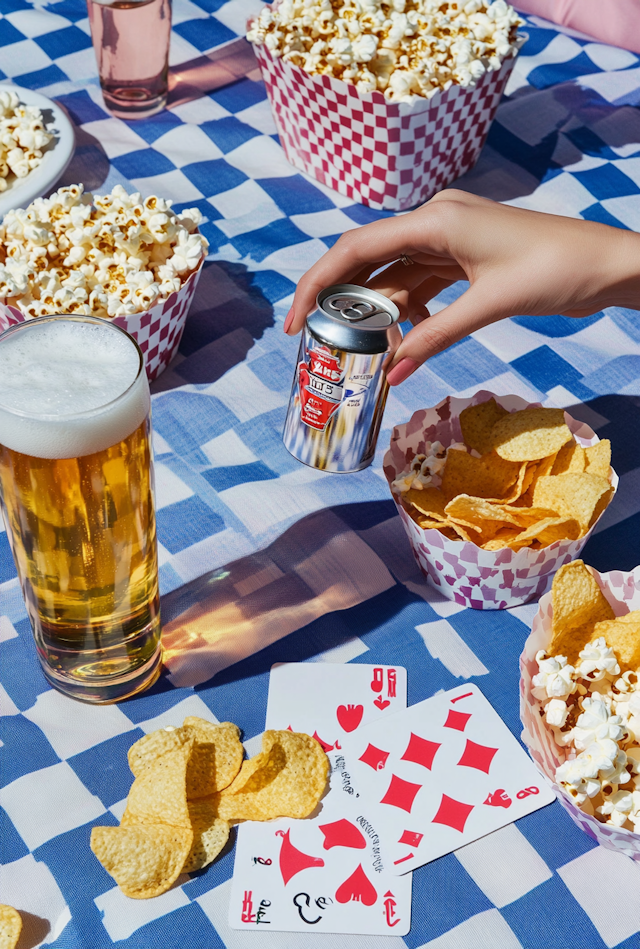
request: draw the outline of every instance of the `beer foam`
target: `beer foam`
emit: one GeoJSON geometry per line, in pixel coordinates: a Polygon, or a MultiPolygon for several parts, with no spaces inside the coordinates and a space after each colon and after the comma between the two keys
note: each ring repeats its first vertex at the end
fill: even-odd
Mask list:
{"type": "Polygon", "coordinates": [[[129,338],[112,325],[68,320],[50,320],[44,319],[26,323],[0,341],[0,443],[18,452],[41,458],[67,458],[90,454],[108,447],[123,439],[138,427],[146,416],[149,406],[148,385],[144,371],[138,375],[140,360],[138,350],[129,338]]]}

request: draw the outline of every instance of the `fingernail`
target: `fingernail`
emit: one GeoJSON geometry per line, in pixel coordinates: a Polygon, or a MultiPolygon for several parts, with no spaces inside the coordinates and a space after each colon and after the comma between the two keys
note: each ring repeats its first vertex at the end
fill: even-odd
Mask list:
{"type": "Polygon", "coordinates": [[[285,319],[283,329],[286,334],[294,318],[294,311],[292,307],[288,313],[285,319]]]}
{"type": "Polygon", "coordinates": [[[420,364],[418,361],[409,357],[403,357],[390,371],[387,375],[387,382],[392,386],[400,384],[404,381],[417,369],[420,364]]]}

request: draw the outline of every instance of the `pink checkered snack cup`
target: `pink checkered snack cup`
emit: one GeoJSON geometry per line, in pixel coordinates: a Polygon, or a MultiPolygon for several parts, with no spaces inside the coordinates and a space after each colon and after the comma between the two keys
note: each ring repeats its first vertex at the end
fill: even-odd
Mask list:
{"type": "Polygon", "coordinates": [[[352,6],[349,1],[338,13],[324,0],[283,0],[268,6],[248,24],[248,39],[253,43],[285,155],[293,165],[339,193],[375,209],[405,211],[425,201],[473,167],[481,151],[517,55],[527,36],[516,32],[522,21],[505,1],[473,0],[465,5],[454,0],[404,0],[389,13],[378,0],[352,6]]]}
{"type": "Polygon", "coordinates": [[[478,609],[502,609],[521,605],[541,595],[557,568],[578,557],[619,482],[606,457],[610,443],[601,442],[589,426],[558,410],[546,410],[515,395],[500,396],[484,390],[467,399],[448,397],[432,408],[416,411],[407,424],[395,427],[382,465],[415,558],[423,574],[444,596],[466,607],[478,609]],[[527,456],[538,460],[512,462],[506,456],[527,456]],[[534,424],[542,426],[532,435],[534,424]],[[530,439],[541,439],[531,447],[530,439]]]}
{"type": "Polygon", "coordinates": [[[520,660],[520,715],[523,726],[522,739],[536,765],[554,789],[558,799],[576,825],[604,848],[625,854],[640,863],[640,673],[628,668],[629,646],[618,647],[621,632],[634,649],[630,634],[635,636],[636,664],[640,638],[640,609],[640,566],[629,572],[613,571],[603,574],[578,562],[571,567],[587,573],[580,579],[583,591],[590,584],[603,595],[610,619],[597,624],[584,635],[590,642],[575,656],[556,655],[552,644],[554,613],[552,590],[542,597],[520,660]]]}
{"type": "Polygon", "coordinates": [[[108,196],[85,194],[82,185],[71,185],[46,198],[39,198],[26,208],[7,212],[0,227],[0,332],[18,323],[45,315],[89,315],[111,320],[135,338],[143,354],[149,382],[159,377],[177,351],[208,248],[207,240],[197,230],[202,217],[197,208],[176,213],[171,210],[171,202],[152,196],[143,200],[138,192],[130,195],[118,184],[108,196]]]}

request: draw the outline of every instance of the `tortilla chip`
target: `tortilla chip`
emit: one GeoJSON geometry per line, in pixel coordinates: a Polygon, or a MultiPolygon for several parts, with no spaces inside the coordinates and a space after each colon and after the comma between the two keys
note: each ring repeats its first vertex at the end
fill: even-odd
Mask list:
{"type": "Polygon", "coordinates": [[[189,801],[188,805],[191,824],[193,831],[193,842],[183,868],[183,872],[192,872],[203,868],[213,861],[224,847],[229,837],[230,827],[227,822],[218,817],[216,807],[211,798],[189,801]]]}
{"type": "Polygon", "coordinates": [[[416,517],[414,518],[418,524],[423,529],[440,529],[449,522],[446,521],[436,520],[425,517],[416,512],[416,517]]]}
{"type": "Polygon", "coordinates": [[[477,405],[469,406],[460,413],[459,419],[464,443],[471,448],[476,450],[482,455],[491,451],[492,447],[491,433],[494,425],[504,416],[508,414],[507,410],[498,404],[495,399],[492,398],[477,405]]]}
{"type": "Polygon", "coordinates": [[[592,522],[599,500],[606,495],[610,500],[611,486],[605,478],[585,472],[576,472],[553,476],[541,477],[536,483],[534,491],[534,505],[554,510],[560,515],[577,520],[580,524],[582,536],[587,532],[592,522]]]}
{"type": "Polygon", "coordinates": [[[192,740],[189,732],[183,728],[162,728],[147,734],[133,744],[128,751],[128,761],[130,769],[136,777],[159,757],[182,746],[192,740]]]}
{"type": "Polygon", "coordinates": [[[575,664],[579,653],[590,640],[596,623],[614,618],[613,610],[601,591],[595,579],[582,560],[576,560],[561,567],[555,575],[552,586],[552,598],[553,610],[551,643],[547,652],[551,655],[565,655],[570,664],[575,664]]]}
{"type": "Polygon", "coordinates": [[[519,540],[528,544],[530,540],[537,539],[542,547],[546,547],[557,541],[566,539],[573,540],[578,539],[580,532],[580,525],[573,519],[561,517],[548,517],[534,522],[519,536],[519,540]]]}
{"type": "Polygon", "coordinates": [[[496,550],[505,548],[518,549],[522,546],[525,546],[526,542],[520,543],[518,539],[520,534],[520,530],[515,528],[505,528],[500,530],[490,539],[480,545],[486,550],[496,550]]]}
{"type": "Polygon", "coordinates": [[[585,449],[586,461],[586,465],[585,470],[592,474],[599,475],[608,479],[610,474],[611,466],[611,444],[609,439],[602,439],[595,444],[585,449]]]}
{"type": "Polygon", "coordinates": [[[8,905],[0,904],[0,949],[14,949],[19,939],[22,928],[22,918],[19,912],[14,908],[8,905]]]}
{"type": "Polygon", "coordinates": [[[586,457],[585,450],[576,441],[572,440],[564,445],[558,452],[553,465],[549,473],[555,475],[571,472],[580,472],[585,470],[586,462],[586,457]]]}
{"type": "Polygon", "coordinates": [[[240,731],[235,724],[228,722],[215,724],[198,717],[190,716],[184,719],[184,728],[196,739],[187,768],[187,799],[192,800],[208,796],[228,786],[239,772],[244,756],[244,749],[239,739],[240,731]]]}
{"type": "Polygon", "coordinates": [[[605,638],[606,644],[614,651],[622,673],[629,670],[634,671],[640,670],[640,618],[636,623],[618,618],[614,620],[607,620],[596,623],[591,640],[592,641],[601,636],[605,638]]]}
{"type": "Polygon", "coordinates": [[[542,508],[528,508],[490,502],[485,499],[472,497],[465,495],[459,495],[447,504],[446,513],[452,519],[460,520],[470,526],[476,524],[482,527],[487,522],[502,522],[506,524],[512,524],[522,527],[544,518],[557,517],[557,512],[542,508]]]}
{"type": "Polygon", "coordinates": [[[186,776],[188,763],[195,740],[191,738],[187,743],[160,757],[147,767],[142,772],[134,781],[128,795],[127,806],[122,818],[122,825],[168,825],[190,829],[190,823],[186,795],[186,776]]]}
{"type": "Polygon", "coordinates": [[[513,462],[532,461],[544,458],[559,451],[562,446],[572,438],[571,432],[565,422],[563,409],[539,408],[528,408],[507,415],[494,425],[491,436],[494,449],[500,457],[513,462]]]}
{"type": "Polygon", "coordinates": [[[289,731],[266,731],[263,735],[261,753],[249,760],[244,762],[240,772],[229,787],[213,796],[212,800],[223,820],[268,820],[279,817],[305,818],[315,809],[326,787],[329,770],[329,762],[319,743],[308,735],[289,731]]]}
{"type": "Polygon", "coordinates": [[[97,827],[92,828],[90,843],[91,849],[108,873],[114,878],[125,895],[135,899],[143,899],[157,896],[169,889],[181,873],[190,850],[193,836],[191,829],[154,825],[155,826],[97,827]]]}
{"type": "Polygon", "coordinates": [[[532,482],[535,472],[537,462],[530,463],[524,462],[521,463],[519,475],[516,483],[507,496],[503,499],[503,503],[513,504],[520,499],[528,490],[532,482]]]}
{"type": "Polygon", "coordinates": [[[519,464],[504,460],[492,452],[478,458],[458,449],[450,449],[447,453],[447,457],[442,477],[441,491],[447,502],[461,494],[482,498],[503,500],[518,479],[521,467],[519,464]]]}
{"type": "Polygon", "coordinates": [[[420,490],[413,488],[401,495],[403,502],[413,507],[419,512],[430,519],[434,519],[444,521],[448,518],[444,512],[445,504],[445,499],[440,489],[430,486],[420,490]]]}

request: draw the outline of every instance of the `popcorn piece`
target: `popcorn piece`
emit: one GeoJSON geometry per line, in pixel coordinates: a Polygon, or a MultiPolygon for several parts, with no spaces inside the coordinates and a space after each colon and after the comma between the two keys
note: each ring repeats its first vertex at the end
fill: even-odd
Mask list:
{"type": "Polygon", "coordinates": [[[20,102],[16,92],[8,88],[0,91],[0,193],[7,189],[10,176],[13,175],[17,178],[24,178],[39,165],[43,157],[43,151],[55,136],[46,131],[42,114],[38,108],[26,106],[20,102]]]}
{"type": "Polygon", "coordinates": [[[628,791],[624,790],[615,792],[603,805],[596,808],[597,812],[604,815],[608,818],[606,822],[617,827],[622,827],[625,823],[630,813],[634,807],[634,795],[628,791]]]}
{"type": "Polygon", "coordinates": [[[418,455],[414,458],[408,471],[401,473],[392,484],[392,490],[402,495],[412,489],[421,490],[431,485],[439,486],[441,482],[441,475],[445,466],[447,454],[450,450],[466,451],[466,446],[462,443],[453,443],[445,449],[441,442],[437,441],[432,443],[427,442],[425,446],[427,453],[418,455]]]}
{"type": "Polygon", "coordinates": [[[573,681],[574,667],[568,664],[565,656],[549,657],[542,650],[537,653],[536,658],[540,672],[533,679],[533,695],[542,700],[549,698],[566,698],[575,691],[575,685],[573,681]]]}
{"type": "Polygon", "coordinates": [[[545,717],[548,724],[561,729],[566,723],[569,710],[566,703],[563,699],[553,698],[547,705],[545,709],[545,717]]]}
{"type": "MultiPolygon", "coordinates": [[[[198,266],[208,248],[207,240],[196,231],[203,218],[197,209],[185,210],[179,216],[171,210],[171,202],[151,195],[143,201],[139,193],[129,194],[118,184],[108,196],[84,194],[82,184],[59,189],[49,198],[38,198],[27,208],[8,212],[0,228],[0,299],[20,309],[27,319],[59,312],[91,314],[105,318],[145,311],[177,290],[198,266]]],[[[8,94],[0,93],[0,113],[8,94]]]]}
{"type": "Polygon", "coordinates": [[[599,637],[595,641],[588,643],[579,654],[580,661],[577,666],[577,673],[581,678],[590,680],[595,682],[608,676],[612,677],[620,674],[620,669],[613,650],[608,647],[603,637],[599,637]]]}
{"type": "Polygon", "coordinates": [[[281,56],[312,75],[328,74],[354,84],[360,93],[380,91],[391,101],[413,102],[415,96],[431,97],[440,89],[446,89],[453,83],[465,86],[473,85],[486,71],[499,69],[504,59],[515,54],[518,48],[517,28],[523,22],[513,8],[502,0],[470,0],[464,6],[457,0],[282,0],[276,7],[267,4],[251,25],[246,37],[253,43],[266,46],[275,56],[281,56]]]}

